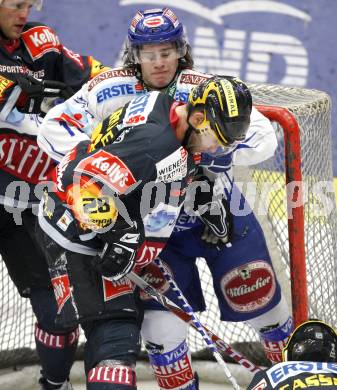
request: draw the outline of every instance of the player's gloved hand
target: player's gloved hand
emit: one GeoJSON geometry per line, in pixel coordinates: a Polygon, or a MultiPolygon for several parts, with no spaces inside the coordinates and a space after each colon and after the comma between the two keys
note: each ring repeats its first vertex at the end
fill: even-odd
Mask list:
{"type": "Polygon", "coordinates": [[[102,254],[95,257],[95,268],[104,276],[112,280],[117,281],[122,278],[132,270],[135,264],[135,257],[136,251],[129,247],[119,243],[111,244],[106,243],[102,254]]]}
{"type": "Polygon", "coordinates": [[[186,208],[186,203],[189,202],[187,206],[189,212],[191,212],[191,199],[193,202],[193,211],[203,222],[205,226],[201,239],[210,244],[220,246],[227,244],[230,240],[232,220],[227,200],[224,197],[224,191],[222,181],[213,181],[206,176],[201,175],[196,179],[197,185],[194,197],[189,194],[187,195],[188,199],[185,203],[185,210],[186,208]]]}
{"type": "Polygon", "coordinates": [[[207,243],[210,244],[217,246],[221,246],[226,244],[229,243],[229,236],[227,235],[224,237],[219,237],[213,233],[209,226],[205,225],[204,228],[201,238],[203,240],[207,243]]]}
{"type": "Polygon", "coordinates": [[[208,243],[213,245],[220,246],[224,245],[230,242],[231,224],[231,218],[230,213],[227,206],[227,202],[223,199],[219,199],[203,205],[203,211],[200,216],[200,219],[204,222],[205,226],[202,234],[201,239],[208,243]]]}
{"type": "Polygon", "coordinates": [[[104,276],[114,281],[117,281],[129,273],[134,268],[136,253],[142,236],[137,228],[137,223],[134,226],[126,228],[110,231],[100,236],[105,242],[106,240],[102,253],[94,258],[93,265],[96,270],[104,276]]]}
{"type": "Polygon", "coordinates": [[[22,91],[17,103],[17,108],[20,112],[34,114],[46,113],[51,107],[55,105],[55,100],[63,99],[63,100],[67,99],[73,95],[73,91],[69,86],[62,82],[51,80],[45,80],[37,79],[28,75],[17,77],[17,84],[21,87],[22,91]]]}

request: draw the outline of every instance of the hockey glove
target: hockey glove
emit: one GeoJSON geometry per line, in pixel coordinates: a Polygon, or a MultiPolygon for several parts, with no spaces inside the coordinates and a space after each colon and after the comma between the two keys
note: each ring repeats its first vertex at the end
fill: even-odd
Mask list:
{"type": "Polygon", "coordinates": [[[229,212],[227,211],[226,202],[223,200],[218,200],[209,203],[203,206],[207,207],[200,217],[205,225],[201,239],[208,243],[213,245],[220,246],[227,244],[230,240],[230,235],[231,225],[229,216],[229,212]]]}
{"type": "Polygon", "coordinates": [[[206,185],[205,189],[211,189],[207,191],[202,191],[202,185],[199,191],[196,192],[196,202],[198,206],[198,213],[205,226],[201,239],[210,244],[221,246],[226,244],[230,241],[231,229],[231,216],[227,200],[223,196],[223,192],[219,194],[216,194],[214,183],[206,177],[202,177],[197,180],[206,185]]]}
{"type": "Polygon", "coordinates": [[[94,258],[94,268],[105,277],[111,279],[109,280],[117,281],[122,278],[132,270],[135,264],[136,253],[141,240],[141,234],[137,228],[137,223],[132,227],[124,228],[104,233],[101,237],[105,242],[105,243],[102,253],[94,258]]]}
{"type": "Polygon", "coordinates": [[[56,102],[60,99],[64,100],[67,99],[73,95],[73,91],[69,86],[62,82],[51,80],[45,80],[37,79],[31,76],[27,75],[25,76],[18,76],[17,81],[18,85],[21,87],[22,91],[17,104],[17,108],[20,112],[34,114],[46,113],[52,106],[56,105],[56,102]]]}

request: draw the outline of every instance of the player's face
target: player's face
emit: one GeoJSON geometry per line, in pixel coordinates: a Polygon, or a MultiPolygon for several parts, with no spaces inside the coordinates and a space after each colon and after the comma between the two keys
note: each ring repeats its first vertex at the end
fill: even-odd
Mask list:
{"type": "Polygon", "coordinates": [[[152,89],[161,89],[166,87],[174,78],[178,65],[179,55],[174,44],[172,43],[164,43],[160,44],[144,45],[139,51],[139,61],[143,79],[146,85],[152,89]]]}
{"type": "Polygon", "coordinates": [[[211,155],[215,157],[225,154],[225,149],[223,144],[219,140],[216,136],[216,132],[210,127],[210,123],[205,118],[203,114],[197,113],[192,113],[190,119],[190,125],[192,125],[194,129],[189,138],[187,148],[189,152],[193,154],[203,152],[211,155]]]}
{"type": "Polygon", "coordinates": [[[2,32],[5,37],[11,40],[20,38],[24,26],[27,22],[31,7],[33,6],[34,1],[10,0],[4,0],[0,7],[0,28],[2,32]]]}

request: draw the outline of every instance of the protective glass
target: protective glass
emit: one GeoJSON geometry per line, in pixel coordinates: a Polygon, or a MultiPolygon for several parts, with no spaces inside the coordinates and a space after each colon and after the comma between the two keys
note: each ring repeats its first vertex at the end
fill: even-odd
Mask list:
{"type": "Polygon", "coordinates": [[[186,53],[186,47],[181,46],[177,48],[175,44],[163,44],[161,48],[160,45],[156,45],[156,49],[153,48],[152,45],[145,45],[141,47],[135,47],[132,49],[133,57],[136,63],[142,63],[140,64],[149,63],[153,63],[159,61],[166,62],[177,60],[183,57],[186,53]]]}
{"type": "Polygon", "coordinates": [[[43,2],[43,0],[2,0],[4,1],[0,2],[0,6],[6,8],[21,11],[19,10],[24,10],[32,8],[34,6],[39,12],[42,8],[43,2]]]}

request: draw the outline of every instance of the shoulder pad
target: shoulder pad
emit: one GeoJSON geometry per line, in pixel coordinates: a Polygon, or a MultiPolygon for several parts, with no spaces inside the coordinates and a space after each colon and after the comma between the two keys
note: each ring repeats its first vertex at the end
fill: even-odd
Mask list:
{"type": "Polygon", "coordinates": [[[186,69],[182,71],[181,72],[178,78],[177,83],[184,84],[197,85],[211,77],[211,75],[195,71],[196,70],[190,69],[186,69]]]}
{"type": "Polygon", "coordinates": [[[34,21],[30,21],[26,23],[23,29],[23,33],[24,32],[34,27],[40,26],[45,27],[49,27],[45,24],[40,22],[34,21]]]}
{"type": "Polygon", "coordinates": [[[95,57],[89,56],[88,59],[89,64],[90,68],[90,80],[91,80],[96,76],[101,73],[106,72],[106,71],[111,69],[110,67],[106,66],[105,66],[99,61],[94,58],[95,57]]]}
{"type": "Polygon", "coordinates": [[[23,42],[32,59],[36,60],[41,57],[45,54],[49,52],[54,52],[61,53],[61,49],[62,47],[59,39],[54,30],[47,26],[42,24],[31,23],[26,25],[24,30],[21,36],[23,42]]]}

